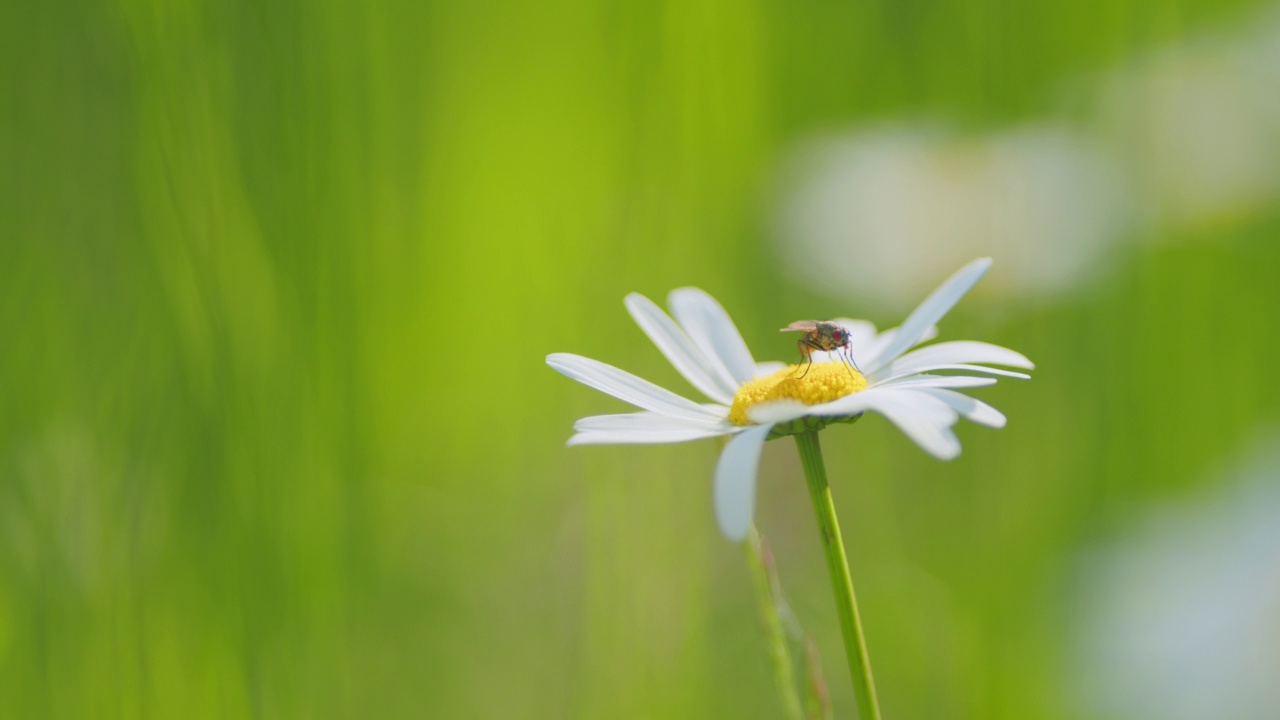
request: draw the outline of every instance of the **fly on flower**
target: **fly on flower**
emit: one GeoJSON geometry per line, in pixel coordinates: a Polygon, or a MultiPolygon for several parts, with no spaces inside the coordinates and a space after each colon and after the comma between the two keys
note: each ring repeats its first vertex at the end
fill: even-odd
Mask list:
{"type": "Polygon", "coordinates": [[[858,368],[852,357],[848,332],[836,322],[804,320],[794,322],[779,331],[784,332],[799,332],[804,333],[797,343],[802,359],[806,361],[805,370],[799,377],[804,378],[812,364],[811,353],[816,350],[825,351],[840,351],[839,356],[860,373],[858,368]]]}

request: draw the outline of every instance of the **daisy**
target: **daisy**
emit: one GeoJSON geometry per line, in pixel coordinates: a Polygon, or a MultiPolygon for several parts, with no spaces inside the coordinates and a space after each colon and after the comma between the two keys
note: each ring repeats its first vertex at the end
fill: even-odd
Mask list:
{"type": "Polygon", "coordinates": [[[958,391],[996,383],[996,376],[1028,378],[1024,373],[983,366],[987,363],[1030,370],[1034,365],[1019,352],[979,341],[951,341],[916,347],[936,337],[935,325],[987,271],[992,261],[984,257],[961,268],[919,305],[900,327],[878,332],[871,322],[843,318],[832,321],[843,328],[855,370],[835,352],[814,351],[811,366],[756,362],[731,319],[716,299],[698,288],[680,288],[669,294],[670,316],[645,296],[632,293],[624,301],[631,316],[680,373],[712,403],[697,403],[605,363],[565,352],[549,355],[546,362],[561,374],[640,408],[640,412],[585,417],[576,422],[568,445],[673,443],[728,436],[714,473],[714,508],[719,527],[728,539],[739,542],[746,536],[752,521],[757,469],[762,447],[768,439],[814,432],[833,422],[852,422],[868,411],[883,415],[925,451],[944,461],[956,457],[962,448],[951,427],[962,417],[996,429],[1005,425],[1005,417],[993,407],[958,391]]]}

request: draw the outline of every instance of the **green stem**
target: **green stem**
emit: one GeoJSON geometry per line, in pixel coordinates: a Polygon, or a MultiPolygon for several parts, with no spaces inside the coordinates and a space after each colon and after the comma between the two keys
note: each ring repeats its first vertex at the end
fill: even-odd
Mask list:
{"type": "Polygon", "coordinates": [[[881,720],[872,673],[847,561],[816,431],[808,431],[795,436],[816,513],[834,593],[851,675],[861,720],[881,720]]]}
{"type": "Polygon", "coordinates": [[[760,537],[753,525],[745,542],[748,562],[755,586],[760,613],[770,642],[770,656],[774,674],[774,680],[788,720],[803,720],[803,713],[793,677],[793,665],[787,639],[760,537]]]}

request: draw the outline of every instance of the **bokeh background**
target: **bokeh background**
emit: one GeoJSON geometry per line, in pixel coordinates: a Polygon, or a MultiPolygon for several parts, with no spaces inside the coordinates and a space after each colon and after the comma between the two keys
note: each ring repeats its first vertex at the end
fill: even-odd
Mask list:
{"type": "MultiPolygon", "coordinates": [[[[1280,10],[1266,2],[1182,0],[779,2],[299,3],[58,0],[0,5],[0,716],[8,718],[267,718],[780,718],[743,550],[718,536],[709,501],[717,445],[565,448],[573,419],[624,407],[547,369],[544,355],[568,350],[611,362],[688,395],[694,394],[626,316],[621,297],[697,284],[723,301],[759,359],[789,359],[795,346],[776,329],[798,318],[851,315],[892,327],[937,282],[972,257],[994,255],[995,269],[942,325],[944,338],[977,338],[1020,349],[1039,364],[1034,379],[979,392],[1011,417],[1006,430],[961,427],[964,455],[949,464],[929,459],[878,417],[822,434],[887,718],[1259,718],[1280,716],[1280,398],[1272,360],[1280,350],[1280,10]]],[[[756,522],[773,544],[792,609],[821,650],[837,718],[854,716],[829,587],[794,444],[766,446],[756,522]]]]}

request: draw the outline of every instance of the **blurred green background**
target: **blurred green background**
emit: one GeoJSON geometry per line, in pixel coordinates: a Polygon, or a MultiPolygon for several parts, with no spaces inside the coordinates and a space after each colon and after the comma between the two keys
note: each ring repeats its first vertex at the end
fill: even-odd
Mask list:
{"type": "MultiPolygon", "coordinates": [[[[564,448],[574,418],[624,406],[550,372],[542,357],[560,350],[596,357],[694,397],[623,311],[622,296],[697,284],[721,299],[759,359],[789,359],[795,346],[776,329],[799,317],[861,316],[894,326],[911,307],[851,287],[841,298],[778,268],[796,242],[773,221],[787,156],[813,135],[940,118],[964,141],[1040,116],[1091,129],[1098,78],[1202,36],[1230,48],[1269,15],[1260,2],[1121,0],[864,2],[262,3],[57,0],[0,7],[0,717],[781,718],[741,549],[718,536],[709,501],[717,445],[564,448]]],[[[1212,473],[1277,418],[1280,396],[1269,359],[1280,349],[1280,245],[1273,175],[1251,195],[1186,220],[1154,201],[1108,240],[1091,270],[1052,293],[1002,291],[1016,272],[988,247],[961,254],[997,256],[994,272],[944,323],[944,338],[979,338],[1021,350],[1039,364],[1033,380],[979,392],[1011,417],[1004,431],[962,426],[963,457],[934,462],[878,417],[822,435],[887,718],[1058,718],[1143,716],[1081,699],[1082,554],[1117,540],[1150,508],[1230,481],[1212,473]]],[[[794,445],[766,447],[756,522],[774,544],[792,607],[822,652],[837,717],[854,716],[829,588],[794,445]]],[[[1056,263],[1027,235],[1022,253],[1040,265],[1056,263]]],[[[1144,156],[1123,161],[1141,195],[1144,156]]],[[[1251,54],[1266,79],[1280,53],[1251,54]]],[[[920,298],[945,272],[920,279],[909,295],[920,298]]]]}

